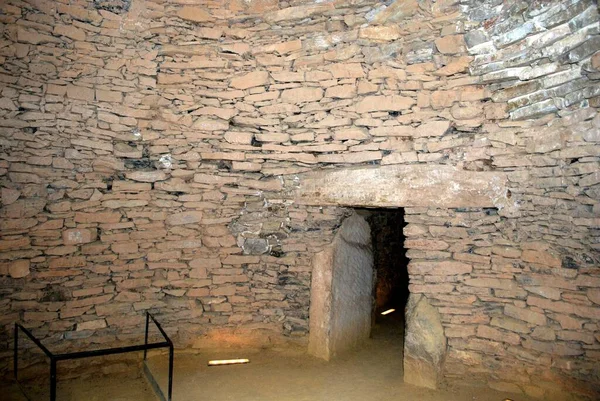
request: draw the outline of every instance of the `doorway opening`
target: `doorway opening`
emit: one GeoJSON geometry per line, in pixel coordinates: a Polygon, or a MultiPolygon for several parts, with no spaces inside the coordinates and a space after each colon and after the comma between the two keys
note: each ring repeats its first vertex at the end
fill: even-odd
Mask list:
{"type": "Polygon", "coordinates": [[[399,208],[393,209],[357,209],[344,220],[331,246],[316,255],[313,261],[311,292],[309,353],[327,360],[360,346],[377,349],[385,358],[396,353],[400,372],[402,367],[405,324],[404,311],[408,296],[408,262],[404,248],[404,210],[399,208]],[[384,311],[394,308],[394,312],[382,315],[384,311]]]}
{"type": "Polygon", "coordinates": [[[404,208],[395,208],[393,209],[358,209],[357,213],[364,216],[371,229],[371,242],[373,258],[373,313],[372,323],[375,330],[380,324],[404,326],[404,312],[409,294],[408,281],[409,283],[408,268],[409,260],[406,255],[403,230],[405,225],[404,208]]]}
{"type": "Polygon", "coordinates": [[[404,235],[403,230],[405,225],[404,208],[387,208],[385,209],[357,209],[356,212],[364,218],[370,226],[371,234],[371,245],[373,258],[372,327],[370,337],[375,346],[390,350],[402,361],[405,330],[405,309],[409,294],[408,260],[404,246],[404,235]]]}

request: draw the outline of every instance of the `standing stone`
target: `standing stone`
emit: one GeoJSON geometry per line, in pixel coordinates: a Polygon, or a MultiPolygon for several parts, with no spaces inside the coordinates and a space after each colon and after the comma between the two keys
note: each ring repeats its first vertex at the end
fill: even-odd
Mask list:
{"type": "Polygon", "coordinates": [[[446,353],[446,339],[440,316],[438,312],[423,295],[415,295],[411,294],[409,300],[406,311],[406,331],[404,349],[404,382],[409,384],[433,389],[437,389],[442,376],[442,366],[446,353]]]}
{"type": "Polygon", "coordinates": [[[338,234],[330,246],[316,255],[313,261],[313,272],[310,311],[310,334],[308,350],[311,355],[328,360],[359,345],[369,338],[371,327],[371,310],[373,257],[369,246],[371,238],[369,224],[360,216],[355,214],[345,219],[338,234]]]}

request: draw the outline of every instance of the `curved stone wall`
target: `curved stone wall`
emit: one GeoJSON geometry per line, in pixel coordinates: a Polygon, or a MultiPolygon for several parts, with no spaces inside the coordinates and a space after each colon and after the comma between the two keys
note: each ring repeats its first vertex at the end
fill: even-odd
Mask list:
{"type": "Polygon", "coordinates": [[[330,243],[345,211],[339,207],[294,203],[287,191],[296,188],[300,174],[320,169],[386,165],[442,165],[474,172],[495,172],[506,176],[511,209],[418,207],[407,208],[407,243],[412,293],[422,293],[439,312],[449,345],[444,372],[447,381],[467,374],[490,385],[543,397],[575,389],[585,393],[598,384],[599,257],[598,252],[599,175],[598,57],[598,18],[596,2],[448,2],[408,1],[385,4],[367,0],[280,3],[273,1],[137,1],[133,2],[9,0],[0,4],[3,37],[0,48],[0,182],[2,189],[0,260],[2,344],[9,349],[11,323],[19,319],[53,347],[80,347],[137,340],[143,310],[154,311],[179,346],[202,345],[214,340],[249,338],[272,342],[307,340],[312,256],[330,243]]]}

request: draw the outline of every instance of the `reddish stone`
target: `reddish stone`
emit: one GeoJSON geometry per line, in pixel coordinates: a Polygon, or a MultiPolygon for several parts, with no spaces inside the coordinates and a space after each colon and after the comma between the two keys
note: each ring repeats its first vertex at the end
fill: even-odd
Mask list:
{"type": "Polygon", "coordinates": [[[512,280],[507,279],[489,278],[474,278],[465,280],[465,284],[469,286],[489,288],[495,288],[507,290],[517,290],[518,286],[516,282],[512,280]]]}
{"type": "Polygon", "coordinates": [[[75,256],[73,257],[67,257],[53,258],[49,260],[49,268],[54,269],[81,267],[86,265],[86,261],[85,257],[81,256],[75,256]]]}
{"type": "Polygon", "coordinates": [[[22,237],[17,239],[11,240],[0,240],[0,251],[8,251],[18,249],[28,248],[31,242],[29,238],[25,237],[22,237]]]}
{"type": "Polygon", "coordinates": [[[416,239],[407,239],[404,244],[405,247],[409,249],[435,250],[444,250],[448,248],[449,244],[443,241],[438,240],[416,239]]]}
{"type": "Polygon", "coordinates": [[[204,8],[188,6],[186,6],[177,11],[177,16],[182,19],[194,22],[202,23],[205,22],[210,22],[214,20],[214,17],[207,11],[204,8]]]}
{"type": "Polygon", "coordinates": [[[412,293],[422,293],[429,294],[446,293],[451,293],[454,289],[454,285],[450,284],[409,284],[409,291],[412,293]]]}
{"type": "Polygon", "coordinates": [[[269,84],[269,73],[266,71],[253,71],[253,72],[240,76],[232,78],[230,85],[232,88],[239,89],[247,89],[259,86],[263,86],[269,84]]]}
{"type": "Polygon", "coordinates": [[[409,274],[418,275],[424,274],[433,275],[457,275],[470,273],[473,269],[472,265],[460,262],[452,261],[426,261],[421,262],[411,261],[408,266],[409,274]]]}
{"type": "Polygon", "coordinates": [[[138,244],[134,242],[130,242],[126,243],[113,243],[111,246],[111,250],[116,253],[121,254],[129,254],[138,252],[138,244]]]}
{"type": "Polygon", "coordinates": [[[454,54],[461,53],[466,51],[466,46],[463,35],[450,35],[448,36],[442,37],[435,40],[436,47],[441,53],[448,54],[454,54]]]}
{"type": "Polygon", "coordinates": [[[521,257],[523,261],[538,264],[540,264],[552,267],[561,267],[562,263],[560,258],[547,251],[533,250],[526,249],[522,253],[521,257]]]}
{"type": "Polygon", "coordinates": [[[6,263],[7,271],[9,275],[13,278],[22,278],[28,276],[30,273],[30,261],[26,259],[21,260],[17,260],[10,262],[6,263]]]}
{"type": "Polygon", "coordinates": [[[202,297],[209,296],[211,291],[207,288],[194,288],[187,291],[186,295],[192,297],[202,297]]]}
{"type": "Polygon", "coordinates": [[[78,223],[118,223],[121,219],[121,214],[118,212],[106,212],[90,213],[76,212],[74,220],[78,223]]]}

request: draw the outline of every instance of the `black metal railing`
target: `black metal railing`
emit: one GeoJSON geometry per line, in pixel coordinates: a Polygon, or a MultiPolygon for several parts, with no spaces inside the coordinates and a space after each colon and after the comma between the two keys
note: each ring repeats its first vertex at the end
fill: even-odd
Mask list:
{"type": "Polygon", "coordinates": [[[54,354],[47,349],[31,332],[20,324],[15,323],[14,332],[14,377],[21,390],[27,399],[30,399],[27,395],[22,385],[19,381],[18,368],[19,331],[22,331],[50,360],[50,401],[56,401],[57,393],[57,362],[61,361],[126,353],[140,351],[144,351],[143,357],[144,373],[158,397],[163,401],[172,401],[174,345],[161,326],[151,314],[147,311],[146,316],[144,344],[122,347],[111,348],[88,351],[54,354]],[[160,348],[169,348],[168,387],[166,397],[150,370],[147,363],[147,351],[160,348]],[[148,343],[150,319],[154,323],[164,340],[160,342],[148,343]]]}

